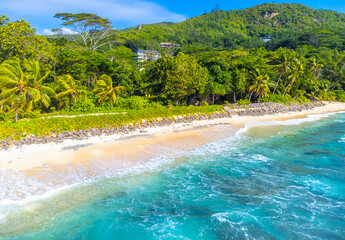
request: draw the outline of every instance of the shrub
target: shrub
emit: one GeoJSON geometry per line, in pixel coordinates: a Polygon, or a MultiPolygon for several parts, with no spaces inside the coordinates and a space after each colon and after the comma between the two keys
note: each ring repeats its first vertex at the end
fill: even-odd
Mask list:
{"type": "Polygon", "coordinates": [[[118,98],[116,102],[115,101],[115,106],[119,108],[128,109],[134,109],[138,110],[144,108],[154,107],[158,107],[162,105],[156,102],[152,102],[147,99],[143,97],[137,96],[131,96],[133,97],[125,98],[118,98]]]}
{"type": "Polygon", "coordinates": [[[209,105],[207,101],[202,101],[201,106],[208,106],[209,105]]]}
{"type": "Polygon", "coordinates": [[[4,112],[0,112],[0,121],[5,121],[6,120],[6,116],[4,112]]]}
{"type": "Polygon", "coordinates": [[[13,119],[13,115],[9,112],[0,112],[0,121],[8,121],[13,119]]]}
{"type": "Polygon", "coordinates": [[[320,99],[318,100],[325,101],[332,101],[336,100],[336,93],[332,91],[327,92],[323,91],[325,92],[321,92],[318,97],[320,99]]]}
{"type": "Polygon", "coordinates": [[[299,96],[301,97],[296,98],[297,101],[301,103],[309,103],[312,101],[308,100],[308,98],[304,96],[299,96]]]}
{"type": "Polygon", "coordinates": [[[11,122],[0,122],[0,139],[7,139],[7,138],[19,140],[26,136],[22,135],[25,131],[26,135],[33,134],[37,136],[48,136],[54,133],[55,134],[66,131],[78,131],[83,129],[102,128],[117,127],[131,123],[140,123],[143,119],[148,121],[161,118],[184,115],[205,114],[211,114],[223,110],[223,106],[215,105],[209,106],[201,106],[197,107],[193,106],[185,107],[174,107],[168,108],[164,107],[143,109],[139,110],[130,110],[125,114],[109,114],[93,116],[80,116],[73,118],[40,118],[27,121],[11,122]]]}
{"type": "Polygon", "coordinates": [[[73,106],[69,107],[68,111],[75,112],[83,112],[87,113],[96,111],[96,109],[97,109],[95,105],[91,99],[85,99],[87,100],[79,101],[73,106]]]}
{"type": "Polygon", "coordinates": [[[345,102],[345,93],[343,91],[337,90],[338,91],[334,91],[336,95],[336,100],[341,102],[345,102]]]}
{"type": "Polygon", "coordinates": [[[246,105],[251,104],[251,101],[247,99],[241,99],[236,102],[241,105],[246,105]]]}
{"type": "Polygon", "coordinates": [[[299,103],[289,95],[283,95],[273,94],[275,95],[271,95],[268,97],[263,97],[261,100],[261,102],[265,102],[282,103],[286,104],[295,103],[299,103]]]}
{"type": "Polygon", "coordinates": [[[30,119],[34,119],[40,117],[40,112],[36,110],[37,111],[32,111],[28,112],[24,111],[19,111],[18,114],[18,118],[21,119],[29,118],[30,119]]]}

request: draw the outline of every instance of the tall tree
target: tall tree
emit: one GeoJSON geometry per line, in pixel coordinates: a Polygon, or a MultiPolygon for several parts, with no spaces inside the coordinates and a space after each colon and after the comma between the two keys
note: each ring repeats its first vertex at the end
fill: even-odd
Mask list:
{"type": "MultiPolygon", "coordinates": [[[[41,70],[40,65],[38,61],[28,60],[25,59],[23,65],[28,75],[28,84],[30,88],[38,90],[36,100],[36,102],[40,102],[45,108],[48,108],[51,102],[51,97],[55,97],[55,91],[51,88],[44,85],[44,81],[46,80],[50,73],[50,71],[48,71],[43,75],[41,74],[41,70]]],[[[27,105],[28,103],[27,109],[31,110],[33,109],[34,99],[30,98],[29,97],[27,105]]]]}
{"type": "Polygon", "coordinates": [[[275,94],[276,91],[279,86],[279,84],[284,76],[287,74],[290,68],[290,63],[292,60],[292,51],[284,48],[279,48],[274,54],[272,61],[273,63],[273,67],[278,73],[279,77],[274,87],[272,94],[275,94]]]}
{"type": "Polygon", "coordinates": [[[254,93],[256,98],[258,97],[260,103],[260,100],[261,96],[266,97],[269,95],[270,91],[269,84],[270,86],[269,80],[269,76],[266,74],[261,74],[260,70],[258,69],[254,69],[256,70],[254,74],[253,73],[254,78],[252,83],[249,87],[248,90],[252,92],[250,93],[254,93]]]}
{"type": "Polygon", "coordinates": [[[113,87],[113,82],[110,76],[104,74],[98,79],[96,83],[96,88],[94,89],[94,93],[95,91],[97,97],[99,97],[98,101],[100,104],[104,102],[107,98],[109,100],[111,105],[111,109],[113,108],[113,104],[115,103],[117,96],[124,88],[125,87],[121,86],[113,87]]]}
{"type": "Polygon", "coordinates": [[[179,53],[175,58],[164,56],[153,63],[147,73],[147,77],[150,82],[149,91],[154,94],[161,94],[165,97],[178,103],[197,94],[201,94],[204,92],[209,76],[208,70],[205,68],[200,66],[194,57],[181,53],[179,53]]]}
{"type": "Polygon", "coordinates": [[[35,88],[33,85],[33,75],[29,72],[24,72],[18,59],[11,59],[3,62],[0,66],[0,85],[2,92],[0,95],[0,105],[8,105],[11,107],[11,111],[15,113],[15,121],[19,120],[18,119],[18,111],[24,108],[28,111],[31,111],[33,107],[33,103],[37,102],[41,100],[41,96],[40,89],[35,88]]]}
{"type": "Polygon", "coordinates": [[[11,57],[16,57],[21,59],[28,58],[32,58],[38,60],[49,61],[52,57],[53,46],[47,41],[45,37],[41,36],[37,36],[35,33],[35,29],[31,27],[28,23],[23,20],[19,21],[13,22],[6,22],[2,27],[0,23],[0,61],[9,59],[11,57]]]}
{"type": "Polygon", "coordinates": [[[285,87],[283,95],[286,95],[288,91],[289,90],[291,89],[296,80],[298,80],[299,76],[302,74],[303,74],[304,68],[302,57],[296,55],[291,63],[290,72],[287,78],[287,82],[288,81],[285,87]]]}
{"type": "Polygon", "coordinates": [[[81,84],[70,75],[68,73],[67,75],[63,75],[58,77],[57,80],[57,84],[58,86],[57,91],[59,92],[56,96],[57,99],[62,101],[63,102],[65,106],[67,106],[71,104],[75,106],[77,100],[81,99],[86,97],[87,93],[85,90],[81,89],[81,84]]]}
{"type": "Polygon", "coordinates": [[[114,40],[110,38],[113,34],[112,33],[112,28],[108,19],[99,16],[95,14],[87,13],[80,13],[76,14],[66,13],[57,13],[54,17],[58,18],[64,21],[61,25],[69,27],[76,33],[72,34],[64,34],[64,29],[53,29],[53,31],[66,35],[72,39],[76,44],[87,48],[88,50],[95,51],[101,47],[107,45],[109,45],[115,42],[114,40]]]}

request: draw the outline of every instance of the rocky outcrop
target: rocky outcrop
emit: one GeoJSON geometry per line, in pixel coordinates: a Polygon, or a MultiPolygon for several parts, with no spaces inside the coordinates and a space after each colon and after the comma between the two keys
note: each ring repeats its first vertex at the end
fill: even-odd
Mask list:
{"type": "Polygon", "coordinates": [[[264,16],[262,17],[265,19],[271,19],[280,14],[279,12],[266,12],[264,16]]]}
{"type": "Polygon", "coordinates": [[[315,108],[316,107],[320,107],[325,105],[321,102],[312,102],[314,103],[302,104],[303,105],[298,104],[294,104],[286,105],[278,103],[256,103],[243,106],[237,104],[233,104],[225,107],[225,110],[232,114],[232,115],[245,116],[259,116],[271,114],[282,113],[293,112],[297,112],[305,110],[310,110],[315,108]]]}

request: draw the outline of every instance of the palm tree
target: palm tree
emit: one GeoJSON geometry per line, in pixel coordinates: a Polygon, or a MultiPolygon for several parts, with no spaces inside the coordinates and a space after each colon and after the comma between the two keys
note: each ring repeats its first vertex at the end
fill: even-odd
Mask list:
{"type": "Polygon", "coordinates": [[[317,61],[316,56],[315,58],[314,56],[310,58],[311,63],[310,70],[315,75],[317,79],[319,79],[322,73],[322,69],[324,66],[323,64],[319,64],[317,61]]]}
{"type": "Polygon", "coordinates": [[[251,100],[251,97],[254,92],[255,96],[255,97],[259,97],[259,103],[260,101],[261,96],[266,97],[268,96],[270,92],[271,92],[269,87],[270,85],[269,81],[269,77],[266,73],[265,75],[261,74],[259,69],[255,68],[256,72],[254,75],[254,79],[253,84],[249,86],[249,91],[251,91],[250,99],[248,100],[251,100]]]}
{"type": "Polygon", "coordinates": [[[64,101],[65,105],[69,105],[72,103],[74,107],[77,100],[78,100],[86,97],[87,93],[85,90],[79,89],[82,87],[81,86],[78,81],[74,79],[71,75],[67,74],[68,75],[64,75],[57,77],[57,83],[58,87],[57,89],[59,92],[56,96],[57,99],[62,100],[64,101]]]}
{"type": "Polygon", "coordinates": [[[0,66],[0,86],[2,89],[0,96],[0,105],[8,105],[11,107],[11,111],[15,113],[15,121],[18,121],[18,111],[26,107],[26,111],[31,111],[34,103],[41,99],[40,89],[34,88],[31,83],[33,78],[31,72],[24,72],[20,64],[19,60],[14,58],[14,59],[4,61],[0,66]]]}
{"type": "Polygon", "coordinates": [[[97,93],[96,96],[99,97],[98,101],[100,104],[104,102],[107,98],[109,99],[111,106],[111,110],[113,107],[113,103],[115,103],[117,96],[120,92],[120,91],[124,89],[124,87],[123,86],[113,87],[113,83],[111,77],[105,74],[98,79],[96,83],[96,87],[94,90],[95,93],[97,93]]]}
{"type": "Polygon", "coordinates": [[[304,69],[302,61],[302,59],[297,56],[296,57],[292,63],[291,64],[290,73],[288,77],[287,78],[289,81],[285,88],[283,95],[286,95],[287,91],[292,88],[293,85],[300,75],[303,73],[304,69]]]}
{"type": "Polygon", "coordinates": [[[278,49],[277,54],[274,59],[274,67],[279,73],[279,77],[276,83],[273,91],[272,94],[275,94],[276,91],[283,76],[289,71],[289,67],[291,60],[291,52],[288,50],[283,48],[279,48],[281,49],[278,49]]]}
{"type": "MultiPolygon", "coordinates": [[[[55,91],[51,88],[43,85],[43,81],[47,78],[51,71],[47,71],[44,76],[41,75],[40,66],[38,62],[36,61],[31,61],[25,60],[23,64],[24,68],[26,68],[28,75],[29,73],[28,82],[29,86],[33,89],[34,89],[38,90],[37,97],[38,101],[41,102],[44,107],[47,108],[49,107],[51,101],[50,97],[55,96],[55,91]]],[[[33,103],[34,103],[33,99],[29,99],[27,109],[32,110],[33,108],[33,103]]]]}

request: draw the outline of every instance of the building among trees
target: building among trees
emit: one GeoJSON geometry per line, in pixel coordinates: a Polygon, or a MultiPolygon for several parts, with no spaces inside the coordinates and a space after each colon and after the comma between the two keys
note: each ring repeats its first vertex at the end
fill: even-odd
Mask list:
{"type": "Polygon", "coordinates": [[[181,47],[181,45],[172,43],[173,42],[164,42],[160,43],[161,48],[165,49],[166,48],[177,47],[181,47]]]}
{"type": "Polygon", "coordinates": [[[161,54],[157,51],[141,50],[139,50],[135,52],[137,62],[150,62],[158,60],[161,56],[161,54]]]}

